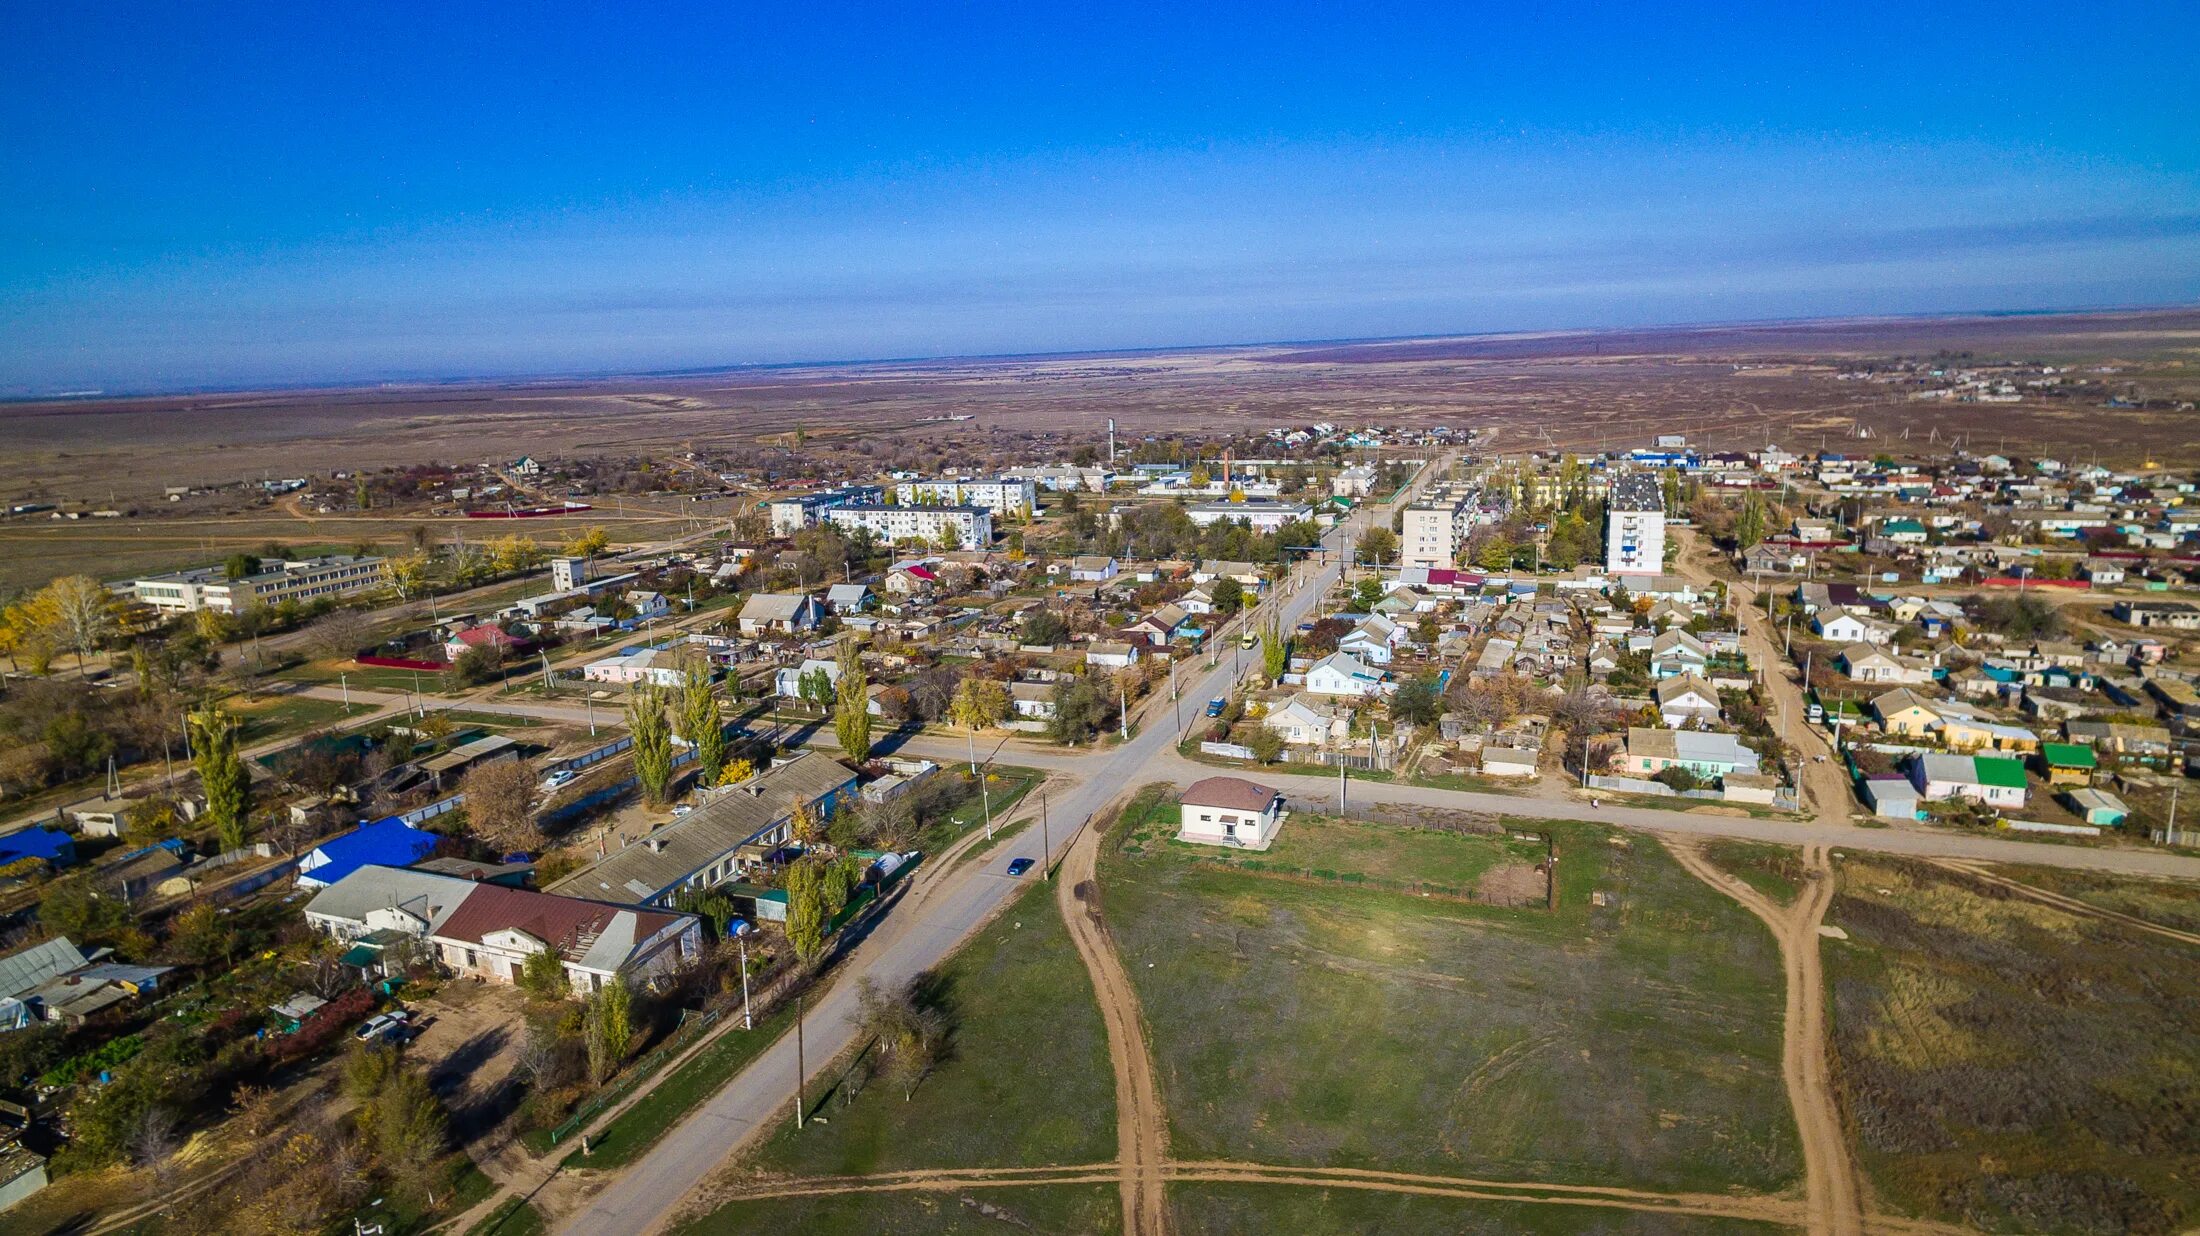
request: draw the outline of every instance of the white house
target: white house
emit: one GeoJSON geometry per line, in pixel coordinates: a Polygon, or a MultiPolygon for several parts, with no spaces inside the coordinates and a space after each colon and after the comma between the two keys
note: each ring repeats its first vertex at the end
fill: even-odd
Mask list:
{"type": "Polygon", "coordinates": [[[674,656],[675,648],[666,646],[633,649],[590,663],[583,668],[583,678],[588,681],[618,684],[649,682],[665,687],[678,686],[684,678],[686,657],[674,656]]]}
{"type": "Polygon", "coordinates": [[[858,613],[869,607],[872,598],[868,586],[858,583],[845,583],[830,586],[827,591],[826,603],[836,615],[846,615],[858,613]]]}
{"type": "Polygon", "coordinates": [[[1407,638],[1404,628],[1385,616],[1376,613],[1363,620],[1351,631],[1339,639],[1337,651],[1350,654],[1372,665],[1387,665],[1391,662],[1394,649],[1407,638]]]}
{"type": "Polygon", "coordinates": [[[1237,777],[1211,777],[1200,780],[1185,790],[1180,801],[1180,827],[1178,838],[1184,841],[1264,849],[1271,843],[1283,817],[1283,798],[1279,791],[1237,777]]]}
{"type": "Polygon", "coordinates": [[[1700,674],[1708,665],[1708,652],[1702,641],[1688,631],[1677,629],[1670,629],[1654,638],[1650,649],[1652,675],[1659,678],[1668,678],[1686,674],[1700,674]]]}
{"type": "Polygon", "coordinates": [[[1306,675],[1306,690],[1317,695],[1340,696],[1369,696],[1381,691],[1384,676],[1382,671],[1371,667],[1349,654],[1341,651],[1327,656],[1310,668],[1306,675]]]}
{"type": "Polygon", "coordinates": [[[1043,683],[1013,682],[1008,688],[1012,708],[1019,719],[1031,721],[1051,721],[1056,715],[1055,686],[1043,683]]]}
{"type": "Polygon", "coordinates": [[[630,590],[623,596],[624,602],[633,609],[636,618],[645,620],[665,617],[670,611],[670,604],[662,593],[654,590],[630,590]]]}
{"type": "Polygon", "coordinates": [[[1826,640],[1851,644],[1855,643],[1884,644],[1892,641],[1895,628],[1846,609],[1836,610],[1821,610],[1813,619],[1813,629],[1826,640]]]}
{"type": "Polygon", "coordinates": [[[1905,661],[1866,643],[1854,643],[1837,655],[1837,664],[1843,673],[1855,681],[1879,684],[1920,684],[1932,680],[1929,668],[1905,661]]]}
{"type": "Polygon", "coordinates": [[[1262,724],[1277,733],[1288,744],[1318,746],[1339,735],[1343,720],[1328,702],[1314,699],[1302,694],[1269,711],[1262,719],[1262,724]]]}
{"type": "Polygon", "coordinates": [[[1206,585],[1198,585],[1176,599],[1175,604],[1188,614],[1201,615],[1213,613],[1215,609],[1214,597],[1211,588],[1206,585]]]}
{"type": "Polygon", "coordinates": [[[474,883],[465,898],[428,935],[441,961],[457,973],[509,984],[516,981],[529,956],[546,950],[558,956],[575,995],[594,994],[619,976],[641,981],[669,972],[702,956],[701,919],[690,914],[609,904],[486,883],[474,883]]]}
{"type": "Polygon", "coordinates": [[[1129,668],[1137,663],[1140,655],[1136,645],[1126,642],[1102,641],[1091,644],[1086,651],[1085,659],[1088,665],[1114,669],[1129,668]]]}
{"type": "Polygon", "coordinates": [[[1696,722],[1715,723],[1721,718],[1721,707],[1716,691],[1706,680],[1693,673],[1659,681],[1654,690],[1659,713],[1666,726],[1677,729],[1696,722]]]}
{"type": "Polygon", "coordinates": [[[804,659],[800,665],[782,667],[774,673],[774,693],[782,698],[801,699],[801,680],[807,675],[822,672],[828,682],[837,687],[840,671],[839,665],[834,661],[815,658],[804,659]]]}
{"type": "Polygon", "coordinates": [[[1088,555],[1071,558],[1068,567],[1068,575],[1072,582],[1104,582],[1114,579],[1118,573],[1118,564],[1113,557],[1088,555]]]}
{"type": "Polygon", "coordinates": [[[750,596],[743,606],[738,619],[740,634],[754,637],[772,633],[787,633],[814,628],[822,618],[818,603],[810,596],[802,593],[784,594],[760,593],[750,596]]]}
{"type": "Polygon", "coordinates": [[[1909,779],[1927,802],[1959,797],[1966,798],[1999,808],[2020,808],[2025,805],[2027,794],[2023,765],[2014,758],[1927,753],[1913,757],[1909,769],[1909,779]]]}

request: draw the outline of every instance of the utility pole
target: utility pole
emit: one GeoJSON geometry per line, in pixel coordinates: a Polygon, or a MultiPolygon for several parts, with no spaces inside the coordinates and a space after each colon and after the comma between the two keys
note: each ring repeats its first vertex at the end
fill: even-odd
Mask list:
{"type": "Polygon", "coordinates": [[[796,997],[797,1003],[797,1021],[796,1025],[798,1061],[797,1092],[795,1098],[795,1115],[798,1132],[803,1128],[805,1116],[804,1109],[804,1102],[806,1083],[806,1062],[804,1052],[803,1029],[803,997],[799,992],[796,997]]]}
{"type": "Polygon", "coordinates": [[[737,937],[740,953],[743,1005],[743,1021],[745,1030],[753,1030],[753,1021],[751,1013],[749,975],[746,959],[746,949],[745,934],[737,937]]]}
{"type": "Polygon", "coordinates": [[[1041,798],[1042,853],[1041,860],[1043,873],[1047,881],[1052,882],[1052,869],[1050,859],[1051,844],[1049,831],[1046,794],[1042,791],[1041,798]]]}
{"type": "Polygon", "coordinates": [[[1128,727],[1127,691],[1119,681],[1119,736],[1127,742],[1128,736],[1128,727]]]}

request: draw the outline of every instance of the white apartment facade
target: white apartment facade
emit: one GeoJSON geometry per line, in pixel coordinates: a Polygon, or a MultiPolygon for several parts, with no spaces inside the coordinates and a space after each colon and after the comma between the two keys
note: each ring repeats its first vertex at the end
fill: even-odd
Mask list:
{"type": "Polygon", "coordinates": [[[1224,502],[1197,503],[1186,510],[1194,526],[1205,527],[1224,520],[1244,522],[1256,531],[1272,534],[1288,523],[1310,519],[1313,513],[1312,508],[1304,504],[1268,501],[1224,502]]]}
{"type": "Polygon", "coordinates": [[[947,479],[903,481],[896,486],[896,500],[902,506],[972,506],[984,508],[998,515],[1025,516],[1035,510],[1037,485],[1029,478],[1001,477],[987,480],[947,479]]]}
{"type": "Polygon", "coordinates": [[[1479,492],[1471,488],[1443,487],[1424,499],[1405,508],[1401,515],[1400,562],[1401,567],[1452,568],[1481,514],[1479,492]]]}
{"type": "Polygon", "coordinates": [[[866,530],[884,542],[921,541],[932,544],[942,543],[944,534],[951,529],[959,547],[980,548],[988,546],[993,539],[992,512],[977,506],[889,506],[869,504],[852,504],[827,508],[825,519],[845,531],[866,530]]]}
{"type": "Polygon", "coordinates": [[[293,600],[302,604],[334,598],[376,587],[382,582],[382,557],[332,555],[312,559],[288,561],[240,579],[230,580],[222,567],[205,567],[135,580],[130,587],[136,600],[165,613],[191,613],[205,608],[228,614],[293,600]]]}
{"type": "Polygon", "coordinates": [[[1656,575],[1663,571],[1666,537],[1662,486],[1656,473],[1632,472],[1619,475],[1612,484],[1608,506],[1607,549],[1606,572],[1615,575],[1656,575]]]}

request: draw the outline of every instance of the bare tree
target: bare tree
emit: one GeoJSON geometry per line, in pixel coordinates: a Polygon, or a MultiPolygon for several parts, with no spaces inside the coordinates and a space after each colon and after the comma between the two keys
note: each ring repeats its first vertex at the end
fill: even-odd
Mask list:
{"type": "Polygon", "coordinates": [[[465,797],[465,808],[473,832],[504,852],[530,850],[541,840],[532,820],[532,804],[536,782],[532,768],[522,760],[506,760],[474,766],[463,776],[460,787],[465,797]]]}
{"type": "Polygon", "coordinates": [[[349,658],[369,644],[373,628],[372,621],[364,611],[346,608],[336,610],[315,621],[305,632],[305,644],[309,650],[324,658],[349,658]]]}
{"type": "Polygon", "coordinates": [[[167,1108],[155,1105],[145,1109],[131,1133],[130,1149],[133,1162],[153,1175],[156,1192],[164,1196],[170,1192],[176,1155],[181,1146],[178,1117],[167,1108]]]}

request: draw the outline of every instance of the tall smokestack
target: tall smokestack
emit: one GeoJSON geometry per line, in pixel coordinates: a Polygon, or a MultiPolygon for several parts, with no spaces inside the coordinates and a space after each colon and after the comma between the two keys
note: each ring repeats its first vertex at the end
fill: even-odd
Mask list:
{"type": "Polygon", "coordinates": [[[1112,470],[1116,462],[1116,423],[1114,418],[1109,418],[1107,423],[1108,433],[1108,456],[1109,464],[1112,470]]]}

